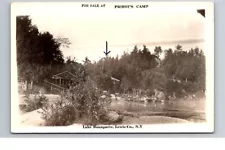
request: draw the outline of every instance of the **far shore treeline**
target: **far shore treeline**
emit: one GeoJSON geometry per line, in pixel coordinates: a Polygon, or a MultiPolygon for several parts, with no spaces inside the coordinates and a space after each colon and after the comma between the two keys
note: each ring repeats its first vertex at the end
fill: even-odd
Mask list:
{"type": "Polygon", "coordinates": [[[68,38],[57,38],[47,31],[45,32],[40,32],[36,26],[32,24],[32,19],[28,16],[17,16],[16,21],[16,33],[17,55],[18,75],[18,79],[24,81],[31,82],[35,85],[41,86],[44,80],[49,78],[53,75],[64,71],[68,71],[76,75],[78,79],[83,80],[91,79],[92,81],[96,83],[97,87],[102,90],[106,90],[112,93],[127,93],[132,92],[133,89],[140,89],[147,92],[149,94],[151,94],[155,88],[162,90],[168,95],[175,92],[177,96],[182,95],[183,90],[187,93],[194,93],[200,91],[205,90],[205,56],[202,50],[195,46],[191,49],[183,49],[179,42],[174,48],[168,49],[164,49],[160,46],[156,44],[153,54],[144,44],[142,48],[134,45],[134,47],[131,53],[126,52],[120,57],[107,57],[96,62],[92,62],[86,57],[83,61],[83,63],[78,63],[75,58],[64,58],[61,48],[70,46],[70,42],[68,38]],[[119,82],[115,87],[111,78],[112,77],[118,79],[119,82]],[[162,52],[165,55],[163,59],[159,59],[162,52]]]}

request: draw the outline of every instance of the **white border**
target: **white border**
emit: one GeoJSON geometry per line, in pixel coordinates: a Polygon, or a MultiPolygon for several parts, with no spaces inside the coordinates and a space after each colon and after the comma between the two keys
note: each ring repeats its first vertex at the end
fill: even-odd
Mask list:
{"type": "MultiPolygon", "coordinates": [[[[205,32],[206,41],[205,39],[206,69],[206,95],[207,99],[206,108],[206,112],[207,122],[199,124],[198,123],[192,124],[171,124],[149,125],[144,125],[142,129],[92,129],[85,129],[80,125],[65,127],[19,127],[19,119],[18,114],[19,110],[18,105],[18,94],[17,89],[18,85],[17,78],[16,48],[16,15],[24,14],[23,10],[16,6],[22,5],[28,7],[31,5],[40,5],[44,6],[53,5],[59,6],[78,7],[75,9],[81,9],[80,5],[83,4],[78,2],[68,3],[55,2],[57,3],[49,2],[42,3],[34,2],[29,3],[25,2],[21,2],[19,3],[12,3],[11,6],[11,132],[14,133],[132,133],[136,132],[143,133],[197,133],[210,133],[214,132],[214,3],[212,2],[129,2],[131,3],[117,2],[111,3],[105,2],[99,2],[99,4],[105,3],[107,8],[112,8],[116,4],[144,4],[148,5],[153,9],[156,4],[161,6],[165,6],[169,9],[173,8],[174,9],[184,10],[184,7],[180,7],[184,5],[186,9],[191,9],[195,10],[200,9],[206,9],[206,27],[205,32]]],[[[84,2],[87,4],[93,3],[95,2],[84,2]]],[[[37,13],[45,13],[47,12],[40,11],[37,13]]],[[[91,7],[87,9],[92,9],[91,7]]]]}
{"type": "Polygon", "coordinates": [[[220,150],[224,149],[225,142],[224,138],[218,139],[220,138],[162,138],[150,138],[152,139],[146,138],[75,138],[77,139],[69,138],[9,138],[5,139],[0,139],[1,144],[0,147],[2,149],[13,149],[30,150],[31,146],[33,150],[39,150],[45,147],[45,149],[52,149],[57,150],[66,149],[70,149],[73,147],[77,149],[87,150],[91,149],[106,150],[104,149],[110,150],[114,150],[119,148],[122,149],[136,150],[139,149],[146,149],[169,150],[188,150],[192,149],[196,150],[203,149],[215,149],[220,150]],[[42,144],[36,144],[40,142],[42,144]]]}

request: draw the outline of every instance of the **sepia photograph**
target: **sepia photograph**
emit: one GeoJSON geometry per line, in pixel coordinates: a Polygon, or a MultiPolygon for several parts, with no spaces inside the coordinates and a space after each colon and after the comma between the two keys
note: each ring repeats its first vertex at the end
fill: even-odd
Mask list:
{"type": "Polygon", "coordinates": [[[89,2],[19,2],[11,4],[11,133],[18,133],[179,133],[195,133],[199,132],[210,133],[214,132],[214,5],[210,2],[190,2],[186,3],[170,2],[89,2]]]}

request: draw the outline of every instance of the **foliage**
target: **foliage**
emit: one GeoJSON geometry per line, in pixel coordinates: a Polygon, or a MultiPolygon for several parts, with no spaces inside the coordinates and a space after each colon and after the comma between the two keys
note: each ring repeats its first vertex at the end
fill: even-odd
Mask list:
{"type": "Polygon", "coordinates": [[[97,87],[94,81],[88,78],[85,82],[79,84],[69,91],[69,92],[66,97],[68,99],[73,103],[78,113],[80,118],[84,118],[88,119],[86,121],[87,124],[95,124],[100,122],[101,120],[101,116],[105,115],[105,107],[108,101],[107,99],[101,98],[100,99],[101,93],[101,92],[97,87]]]}
{"type": "Polygon", "coordinates": [[[162,50],[161,46],[156,46],[154,50],[154,54],[159,57],[162,52],[162,50]]]}
{"type": "Polygon", "coordinates": [[[140,82],[143,78],[142,77],[142,72],[153,68],[157,67],[158,64],[156,55],[150,53],[149,49],[144,45],[142,50],[138,50],[138,46],[135,46],[133,50],[129,55],[129,53],[125,53],[121,56],[120,60],[117,56],[116,58],[112,57],[108,57],[100,60],[96,63],[89,65],[88,73],[92,74],[91,76],[97,83],[98,87],[102,89],[107,90],[113,93],[118,92],[127,92],[132,91],[133,88],[139,88],[143,87],[140,82]],[[111,77],[118,79],[120,82],[116,84],[112,82],[111,77]]]}
{"type": "Polygon", "coordinates": [[[45,125],[48,126],[62,126],[71,125],[76,119],[76,112],[74,106],[71,102],[64,98],[62,98],[53,103],[49,103],[42,108],[42,112],[41,113],[42,117],[45,121],[45,125]]]}
{"type": "Polygon", "coordinates": [[[172,81],[168,82],[168,88],[172,88],[167,90],[170,92],[174,92],[180,89],[180,91],[183,89],[188,92],[196,92],[201,90],[205,90],[205,56],[202,50],[199,50],[199,48],[192,49],[188,51],[183,51],[181,47],[182,46],[177,46],[175,51],[170,50],[172,49],[166,51],[165,57],[163,61],[163,64],[167,77],[172,81]],[[181,82],[176,82],[176,81],[180,81],[181,82]]]}
{"type": "Polygon", "coordinates": [[[190,92],[194,92],[205,89],[205,57],[203,51],[198,48],[193,49],[189,50],[183,50],[182,45],[177,45],[174,50],[170,49],[164,51],[165,56],[161,61],[159,58],[163,51],[160,46],[156,46],[152,55],[150,51],[144,44],[142,51],[136,45],[131,53],[125,53],[119,58],[109,57],[102,59],[95,63],[88,63],[86,67],[88,74],[90,74],[92,79],[96,81],[98,87],[104,90],[106,90],[112,93],[119,92],[130,92],[134,89],[141,89],[152,93],[153,89],[156,88],[161,90],[170,95],[174,92],[179,95],[182,91],[190,92]],[[111,79],[109,79],[112,77],[116,78],[121,81],[116,85],[116,89],[111,79]]]}
{"type": "Polygon", "coordinates": [[[94,83],[94,82],[89,79],[85,80],[87,81],[81,83],[77,85],[72,89],[63,94],[61,99],[55,103],[46,105],[43,109],[42,116],[48,126],[60,126],[71,125],[72,123],[81,121],[85,124],[96,124],[101,122],[101,119],[106,113],[105,105],[106,107],[107,105],[108,100],[100,98],[101,92],[102,91],[98,90],[94,83]]]}
{"type": "Polygon", "coordinates": [[[29,82],[35,81],[36,82],[42,81],[52,68],[52,66],[54,66],[59,65],[64,63],[64,60],[62,52],[60,49],[60,46],[69,45],[70,43],[67,38],[54,38],[53,35],[48,32],[40,32],[36,26],[32,24],[32,20],[27,16],[17,16],[16,21],[16,34],[17,50],[17,54],[18,74],[20,79],[25,80],[29,82]]]}
{"type": "Polygon", "coordinates": [[[151,94],[155,88],[156,89],[163,91],[166,91],[167,78],[165,74],[163,69],[161,68],[155,68],[153,69],[147,70],[142,72],[142,81],[141,79],[142,88],[149,91],[151,94]]]}
{"type": "Polygon", "coordinates": [[[32,97],[28,92],[25,94],[25,98],[24,100],[26,104],[26,107],[24,109],[25,112],[30,112],[34,110],[36,110],[43,107],[43,106],[47,104],[48,100],[46,96],[42,95],[35,95],[32,97]]]}

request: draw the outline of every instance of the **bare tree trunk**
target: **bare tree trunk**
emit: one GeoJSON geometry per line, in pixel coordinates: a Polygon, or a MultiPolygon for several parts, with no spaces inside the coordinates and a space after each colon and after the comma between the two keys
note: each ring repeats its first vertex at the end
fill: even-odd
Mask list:
{"type": "Polygon", "coordinates": [[[26,79],[25,84],[25,91],[27,91],[28,87],[28,81],[26,79]]]}
{"type": "Polygon", "coordinates": [[[31,81],[30,84],[30,88],[32,91],[33,87],[33,81],[31,81]]]}

